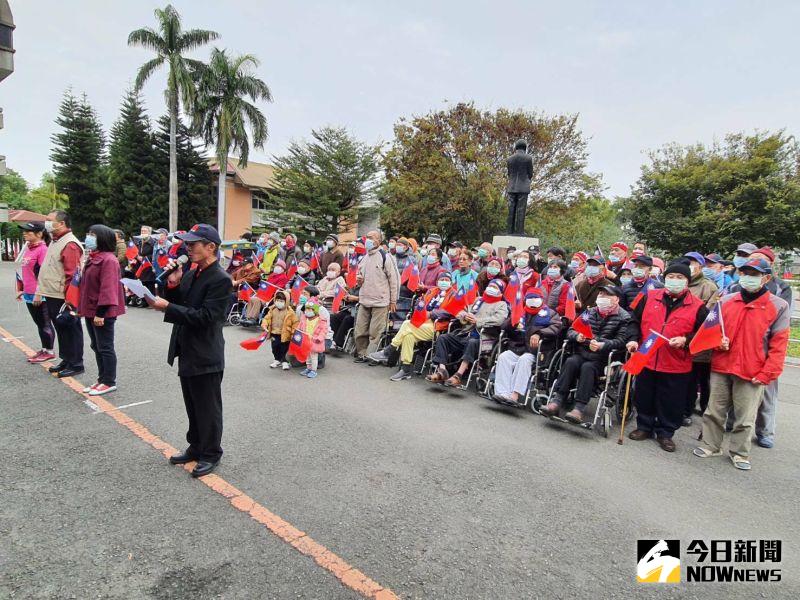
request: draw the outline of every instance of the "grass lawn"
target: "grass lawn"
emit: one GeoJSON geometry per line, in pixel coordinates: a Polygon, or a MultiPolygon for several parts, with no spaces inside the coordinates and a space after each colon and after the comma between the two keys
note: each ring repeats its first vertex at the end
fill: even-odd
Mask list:
{"type": "MultiPolygon", "coordinates": [[[[787,355],[796,358],[800,358],[800,343],[789,343],[787,351],[787,355]]],[[[790,336],[791,339],[800,339],[800,325],[796,325],[791,327],[791,331],[790,336]]]]}

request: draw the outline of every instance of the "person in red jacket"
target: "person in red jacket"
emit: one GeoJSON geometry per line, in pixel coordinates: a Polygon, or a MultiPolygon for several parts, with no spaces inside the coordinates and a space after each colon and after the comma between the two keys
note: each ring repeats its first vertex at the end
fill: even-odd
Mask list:
{"type": "Polygon", "coordinates": [[[710,400],[703,417],[702,442],[693,452],[697,457],[704,458],[720,455],[725,425],[729,411],[733,409],[735,418],[729,441],[729,453],[734,466],[742,470],[748,470],[752,467],[749,458],[757,413],[765,386],[778,379],[782,372],[789,338],[790,312],[788,302],[773,294],[765,287],[771,276],[770,264],[762,259],[749,260],[739,270],[741,291],[726,295],[720,301],[721,321],[723,325],[723,335],[720,347],[712,352],[710,400]]]}
{"type": "Polygon", "coordinates": [[[683,412],[683,403],[691,377],[692,357],[688,350],[689,343],[707,316],[708,310],[703,302],[690,293],[688,286],[691,276],[689,266],[684,262],[676,262],[669,265],[665,272],[665,289],[651,289],[636,306],[632,313],[634,327],[638,325],[640,332],[638,343],[634,341],[627,344],[628,352],[635,352],[642,341],[648,338],[653,331],[669,339],[668,344],[662,346],[650,356],[648,363],[636,379],[634,402],[637,409],[637,428],[628,435],[630,439],[638,441],[650,439],[655,435],[658,443],[664,451],[675,452],[674,433],[682,424],[683,412]]]}

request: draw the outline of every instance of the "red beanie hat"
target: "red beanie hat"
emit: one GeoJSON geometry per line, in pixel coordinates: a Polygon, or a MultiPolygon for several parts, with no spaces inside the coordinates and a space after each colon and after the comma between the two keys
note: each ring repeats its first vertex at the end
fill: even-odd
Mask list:
{"type": "Polygon", "coordinates": [[[611,245],[611,248],[615,248],[622,249],[627,255],[628,251],[628,247],[624,242],[618,241],[620,242],[616,242],[611,245]]]}

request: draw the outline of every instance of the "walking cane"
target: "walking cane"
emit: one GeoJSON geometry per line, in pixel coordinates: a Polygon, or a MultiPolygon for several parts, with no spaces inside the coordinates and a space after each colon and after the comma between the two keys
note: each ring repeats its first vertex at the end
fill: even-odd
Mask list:
{"type": "Polygon", "coordinates": [[[627,376],[625,396],[624,400],[623,413],[621,423],[620,435],[617,441],[618,445],[623,445],[624,431],[628,405],[631,382],[633,376],[629,373],[627,376]]]}

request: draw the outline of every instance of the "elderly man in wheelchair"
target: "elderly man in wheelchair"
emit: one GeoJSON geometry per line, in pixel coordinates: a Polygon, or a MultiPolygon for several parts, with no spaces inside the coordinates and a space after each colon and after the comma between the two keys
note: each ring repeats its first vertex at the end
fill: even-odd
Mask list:
{"type": "Polygon", "coordinates": [[[600,288],[596,306],[589,309],[576,320],[588,325],[591,331],[585,334],[575,330],[575,323],[566,335],[574,353],[565,360],[552,394],[547,405],[541,408],[542,414],[549,417],[558,416],[574,390],[574,407],[564,415],[564,419],[575,424],[583,424],[583,414],[591,398],[597,383],[608,361],[609,354],[616,350],[623,350],[629,341],[635,341],[636,331],[631,325],[631,315],[619,306],[622,291],[615,286],[607,285],[600,288]]]}

